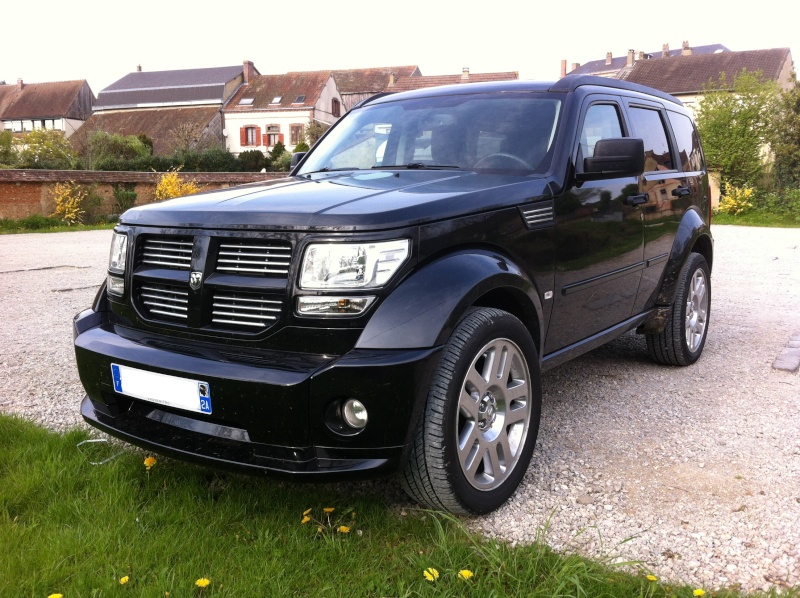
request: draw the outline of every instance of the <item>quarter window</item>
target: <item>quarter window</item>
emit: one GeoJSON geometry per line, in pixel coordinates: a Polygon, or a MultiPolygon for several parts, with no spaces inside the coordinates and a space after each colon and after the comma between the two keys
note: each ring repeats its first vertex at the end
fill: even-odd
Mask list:
{"type": "Polygon", "coordinates": [[[685,115],[673,112],[668,112],[668,116],[673,128],[678,148],[678,158],[681,164],[683,171],[690,172],[703,170],[703,161],[699,137],[695,128],[690,118],[685,115]]]}

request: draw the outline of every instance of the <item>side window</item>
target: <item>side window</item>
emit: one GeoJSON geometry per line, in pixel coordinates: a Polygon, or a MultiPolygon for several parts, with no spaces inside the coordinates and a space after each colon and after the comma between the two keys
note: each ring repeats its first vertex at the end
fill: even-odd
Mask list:
{"type": "Polygon", "coordinates": [[[622,129],[618,109],[614,104],[594,104],[587,110],[580,136],[580,149],[579,164],[586,157],[592,157],[594,153],[594,147],[598,140],[623,137],[622,129]]]}
{"type": "Polygon", "coordinates": [[[677,144],[679,153],[678,158],[682,166],[683,171],[691,172],[703,170],[703,160],[699,137],[691,120],[688,116],[681,114],[669,111],[668,116],[673,129],[677,144]]]}
{"type": "Polygon", "coordinates": [[[630,111],[633,128],[633,136],[643,139],[645,151],[645,171],[670,170],[675,168],[669,146],[667,135],[660,111],[652,109],[637,107],[632,107],[630,111]]]}

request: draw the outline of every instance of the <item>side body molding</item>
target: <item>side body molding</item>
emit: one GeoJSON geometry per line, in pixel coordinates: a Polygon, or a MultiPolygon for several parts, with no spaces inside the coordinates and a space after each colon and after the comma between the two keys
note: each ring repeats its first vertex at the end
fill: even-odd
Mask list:
{"type": "MultiPolygon", "coordinates": [[[[401,283],[379,307],[363,331],[356,345],[356,349],[405,349],[433,347],[445,343],[464,312],[483,295],[496,289],[507,289],[519,297],[524,295],[530,304],[525,311],[535,311],[538,321],[542,322],[542,309],[538,294],[532,282],[518,266],[503,256],[486,250],[470,250],[447,255],[423,267],[401,283]]],[[[533,339],[540,346],[540,338],[533,339]]],[[[537,322],[536,330],[541,330],[537,322]]]]}

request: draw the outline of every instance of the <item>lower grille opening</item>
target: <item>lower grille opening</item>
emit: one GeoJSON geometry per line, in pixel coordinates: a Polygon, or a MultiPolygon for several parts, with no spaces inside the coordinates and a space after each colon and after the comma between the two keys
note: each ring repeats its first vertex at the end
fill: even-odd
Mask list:
{"type": "Polygon", "coordinates": [[[145,311],[152,317],[157,319],[168,318],[182,320],[186,320],[188,316],[188,291],[180,287],[160,284],[145,284],[140,287],[139,300],[145,311]]]}
{"type": "Polygon", "coordinates": [[[215,327],[220,327],[254,331],[266,329],[274,324],[280,316],[282,307],[282,301],[265,295],[245,293],[217,292],[214,297],[212,312],[212,322],[215,327]]]}

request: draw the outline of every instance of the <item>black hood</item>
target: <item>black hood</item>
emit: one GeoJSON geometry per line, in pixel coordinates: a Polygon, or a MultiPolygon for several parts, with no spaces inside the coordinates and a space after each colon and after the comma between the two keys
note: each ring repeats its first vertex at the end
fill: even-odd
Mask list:
{"type": "Polygon", "coordinates": [[[146,205],[129,210],[120,219],[121,224],[142,226],[236,229],[321,230],[375,230],[396,228],[516,205],[549,193],[546,179],[496,174],[478,174],[468,171],[444,170],[402,170],[398,171],[354,171],[321,173],[229,188],[146,205]]]}

